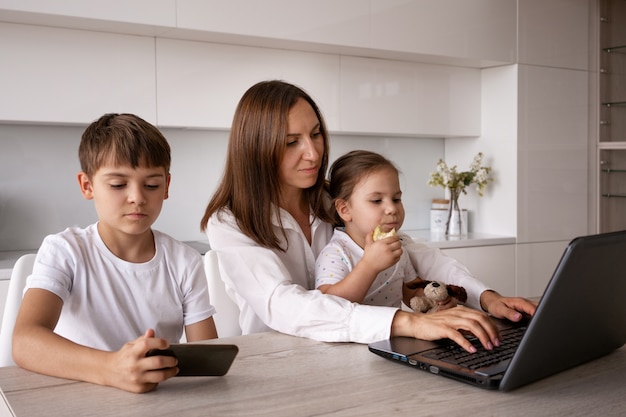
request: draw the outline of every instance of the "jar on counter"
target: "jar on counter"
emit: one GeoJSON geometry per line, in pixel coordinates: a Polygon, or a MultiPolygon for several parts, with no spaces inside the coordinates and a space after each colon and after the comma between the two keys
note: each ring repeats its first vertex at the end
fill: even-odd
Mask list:
{"type": "MultiPolygon", "coordinates": [[[[445,234],[446,230],[446,224],[448,220],[448,215],[450,203],[449,199],[433,199],[432,201],[430,213],[430,227],[431,233],[438,234],[445,234]]],[[[462,223],[462,235],[467,235],[468,225],[468,213],[466,209],[461,209],[462,223]]]]}

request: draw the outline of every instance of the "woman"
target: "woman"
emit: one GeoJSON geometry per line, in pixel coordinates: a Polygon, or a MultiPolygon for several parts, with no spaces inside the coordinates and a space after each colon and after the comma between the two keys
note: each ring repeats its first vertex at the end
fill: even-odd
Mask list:
{"type": "MultiPolygon", "coordinates": [[[[454,308],[431,315],[414,314],[391,307],[365,306],[314,290],[315,258],[330,239],[333,231],[328,211],[324,177],[328,166],[328,134],[320,110],[308,94],[296,86],[280,81],[265,81],[252,86],[242,97],[236,110],[230,135],[225,170],[221,183],[206,209],[200,226],[207,232],[211,248],[218,252],[221,275],[228,291],[235,299],[241,311],[240,324],[244,334],[270,330],[325,341],[349,341],[367,343],[394,335],[409,336],[431,340],[449,337],[471,352],[476,349],[462,335],[459,330],[471,331],[488,350],[499,344],[499,336],[495,326],[483,312],[463,307],[454,308]]],[[[434,249],[419,245],[412,260],[418,271],[425,271],[424,279],[445,274],[451,283],[473,279],[462,265],[434,249]]],[[[533,315],[536,305],[524,299],[503,297],[490,289],[474,295],[476,304],[495,316],[519,321],[523,314],[533,315]]]]}

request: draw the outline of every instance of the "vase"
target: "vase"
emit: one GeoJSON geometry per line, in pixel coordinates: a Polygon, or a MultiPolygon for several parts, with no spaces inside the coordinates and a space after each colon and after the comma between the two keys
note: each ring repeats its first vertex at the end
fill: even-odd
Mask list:
{"type": "Polygon", "coordinates": [[[462,211],[461,210],[458,203],[458,200],[460,196],[460,191],[455,189],[449,189],[450,193],[450,197],[445,233],[448,236],[459,236],[463,234],[464,230],[462,211]]]}

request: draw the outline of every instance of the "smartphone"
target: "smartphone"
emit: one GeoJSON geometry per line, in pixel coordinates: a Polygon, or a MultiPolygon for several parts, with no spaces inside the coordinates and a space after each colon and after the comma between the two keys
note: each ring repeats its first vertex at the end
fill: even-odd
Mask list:
{"type": "Polygon", "coordinates": [[[229,344],[171,344],[168,349],[153,349],[147,352],[146,356],[156,356],[160,355],[177,357],[179,372],[176,376],[222,376],[227,373],[238,353],[238,346],[229,344]]]}

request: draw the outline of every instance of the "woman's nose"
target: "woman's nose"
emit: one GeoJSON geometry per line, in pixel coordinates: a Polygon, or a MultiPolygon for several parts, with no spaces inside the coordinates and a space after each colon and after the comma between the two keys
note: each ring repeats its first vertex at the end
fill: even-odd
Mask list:
{"type": "Polygon", "coordinates": [[[316,148],[314,143],[310,138],[306,140],[304,145],[305,147],[303,151],[303,156],[305,159],[312,160],[316,161],[319,157],[319,153],[316,148]]]}

